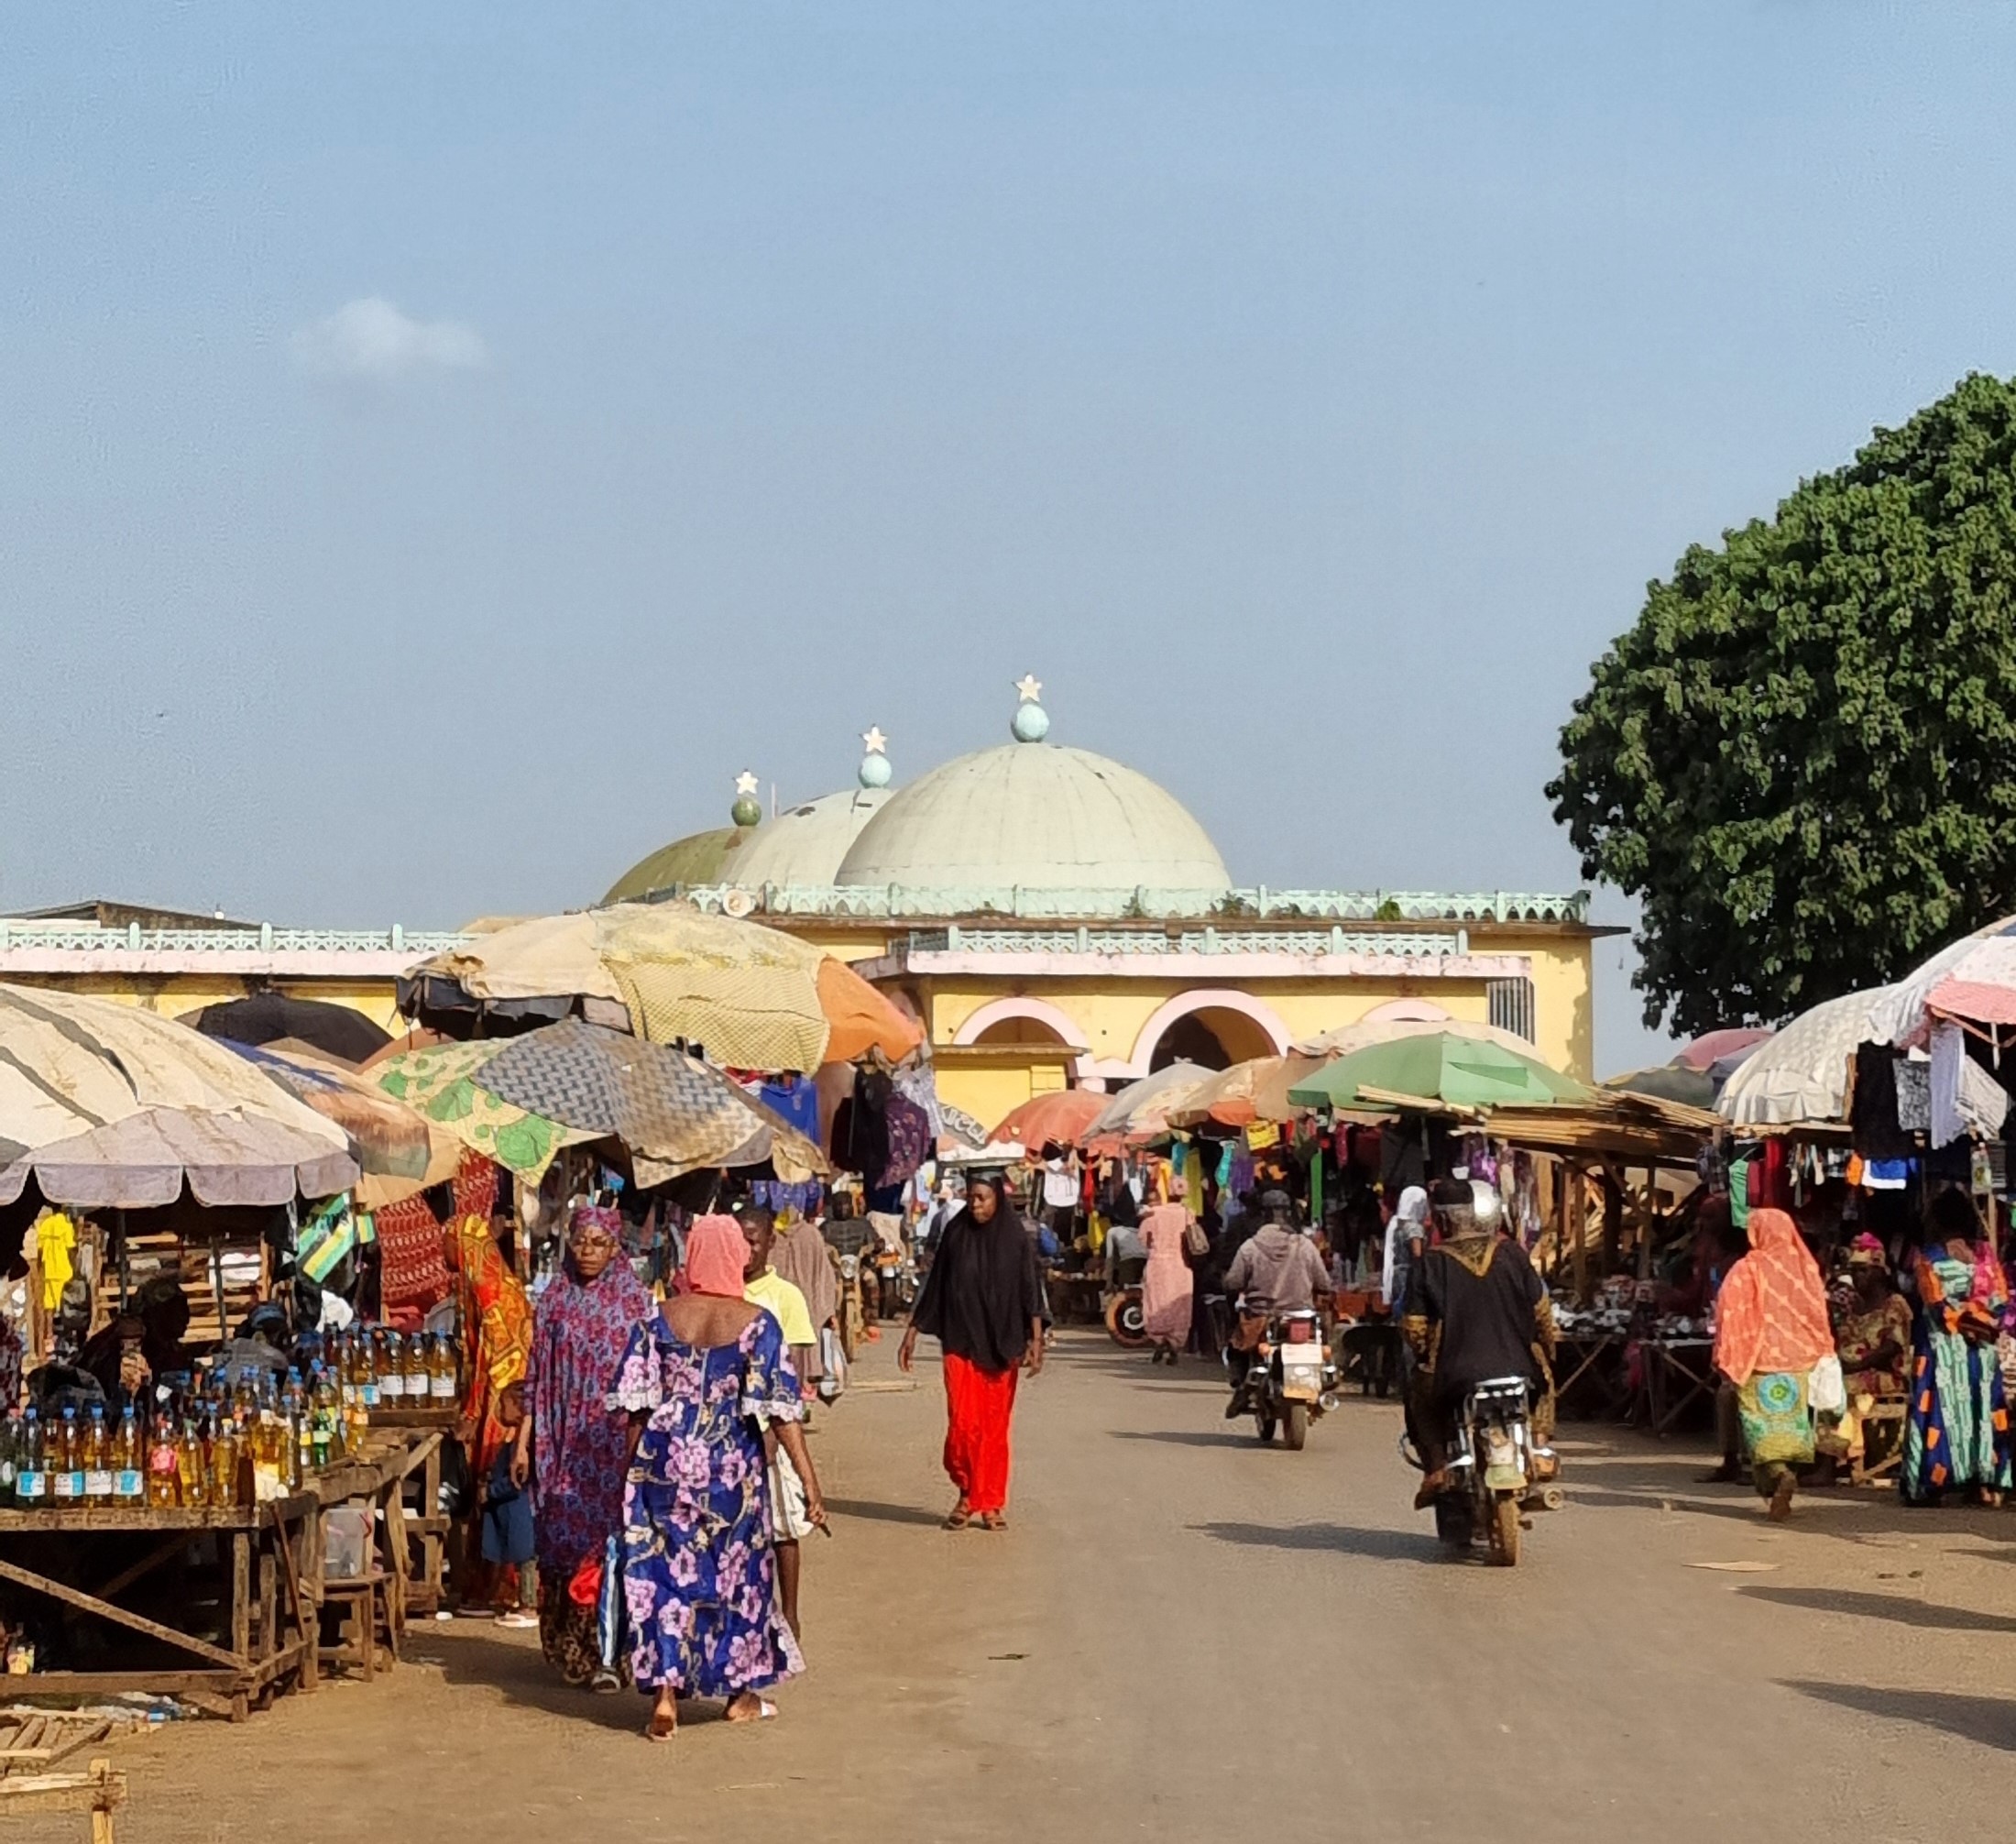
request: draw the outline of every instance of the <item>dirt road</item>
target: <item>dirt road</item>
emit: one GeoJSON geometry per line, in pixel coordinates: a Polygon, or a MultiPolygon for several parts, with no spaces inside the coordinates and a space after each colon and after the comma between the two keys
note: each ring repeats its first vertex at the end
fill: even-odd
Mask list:
{"type": "MultiPolygon", "coordinates": [[[[290,1699],[244,1726],[182,1723],[121,1750],[133,1786],[121,1844],[227,1844],[298,1830],[317,1844],[799,1837],[827,1844],[1131,1836],[1214,1841],[1247,1835],[1259,1814],[1309,1837],[1697,1839],[1726,1826],[1782,1839],[1928,1839],[1974,1831],[2005,1804],[2016,1728],[2016,1514],[1905,1513],[1888,1494],[1807,1500],[1790,1528],[1766,1528],[1744,1492],[1692,1484],[1701,1461],[1601,1429],[1568,1429],[1570,1508],[1538,1522],[1516,1573],[1443,1562],[1408,1501],[1389,1406],[1352,1400],[1292,1455],[1220,1419],[1221,1390],[1202,1365],[1160,1371],[1089,1334],[1073,1334],[1022,1401],[1013,1531],[945,1534],[936,1367],[903,1388],[882,1345],[815,1440],[839,1533],[806,1555],[807,1675],[782,1690],[783,1719],[760,1729],[695,1719],[669,1749],[641,1741],[642,1701],[568,1694],[548,1680],[531,1636],[446,1623],[418,1630],[395,1677],[290,1699]]],[[[0,1838],[61,1836],[52,1818],[0,1838]]]]}

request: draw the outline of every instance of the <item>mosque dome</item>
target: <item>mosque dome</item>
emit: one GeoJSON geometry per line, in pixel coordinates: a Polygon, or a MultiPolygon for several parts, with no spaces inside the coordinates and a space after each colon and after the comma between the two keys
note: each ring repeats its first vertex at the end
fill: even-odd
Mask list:
{"type": "Polygon", "coordinates": [[[754,889],[763,885],[829,886],[836,882],[839,866],[860,834],[895,796],[887,788],[858,787],[832,794],[783,811],[757,829],[722,869],[718,881],[754,889]]]}
{"type": "MultiPolygon", "coordinates": [[[[956,758],[897,791],[860,831],[837,869],[836,884],[953,891],[1133,889],[1223,891],[1231,883],[1222,857],[1203,828],[1172,795],[1140,773],[1090,752],[1041,741],[1047,725],[1018,713],[1017,741],[956,758]]],[[[1026,696],[1023,712],[1041,710],[1026,696]]]]}
{"type": "Polygon", "coordinates": [[[752,837],[750,829],[733,826],[695,833],[672,841],[636,863],[613,885],[602,899],[605,905],[641,899],[652,893],[679,885],[694,885],[739,881],[734,872],[726,867],[746,851],[752,837]]]}

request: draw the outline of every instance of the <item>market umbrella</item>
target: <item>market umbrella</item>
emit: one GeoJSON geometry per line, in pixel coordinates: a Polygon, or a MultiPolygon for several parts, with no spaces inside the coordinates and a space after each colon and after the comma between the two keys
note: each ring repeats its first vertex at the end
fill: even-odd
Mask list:
{"type": "Polygon", "coordinates": [[[1774,1035],[1770,1028],[1759,1026],[1722,1027],[1698,1036],[1682,1048],[1671,1060],[1673,1066],[1711,1073],[1716,1064],[1746,1054],[1774,1035]]]}
{"type": "Polygon", "coordinates": [[[182,1015],[179,1020],[208,1037],[252,1046],[265,1046],[282,1039],[294,1040],[348,1063],[360,1064],[391,1041],[390,1035],[364,1015],[348,1006],[267,992],[238,1000],[211,1004],[182,1015]]]}
{"type": "Polygon", "coordinates": [[[1212,1078],[1216,1072],[1190,1063],[1178,1060],[1124,1087],[1112,1095],[1086,1130],[1085,1142],[1113,1137],[1146,1138],[1168,1130],[1168,1111],[1178,1104],[1198,1086],[1212,1078]]]}
{"type": "Polygon", "coordinates": [[[2016,1024],[2016,918],[2002,918],[1934,954],[1901,980],[1875,994],[1870,1006],[1870,1040],[1902,1045],[1918,1037],[1930,1011],[1990,1025],[2016,1024]]]}
{"type": "Polygon", "coordinates": [[[1440,1020],[1396,1019],[1362,1020],[1331,1029],[1294,1043],[1290,1048],[1296,1052],[1330,1059],[1375,1045],[1399,1041],[1406,1038],[1441,1034],[1491,1042],[1515,1054],[1528,1057],[1534,1054],[1532,1044],[1510,1032],[1486,1023],[1447,1017],[1440,1020]]]}
{"type": "Polygon", "coordinates": [[[1888,997],[1889,988],[1847,993],[1815,1006],[1792,1020],[1745,1058],[1726,1081],[1716,1102],[1716,1111],[1732,1123],[1755,1125],[1845,1121],[1850,1061],[1858,1045],[1872,1038],[1872,1010],[1888,997]]]}
{"type": "Polygon", "coordinates": [[[772,1163],[781,1179],[800,1180],[824,1174],[829,1168],[815,1145],[761,1105],[721,1072],[684,1053],[575,1018],[515,1037],[420,1049],[385,1059],[371,1071],[381,1089],[455,1134],[474,1149],[535,1182],[564,1147],[614,1136],[629,1149],[641,1183],[652,1184],[700,1167],[772,1163]]]}
{"type": "Polygon", "coordinates": [[[1169,1125],[1192,1128],[1210,1123],[1233,1129],[1259,1121],[1287,1122],[1297,1112],[1287,1097],[1290,1087],[1321,1067],[1328,1059],[1291,1051],[1287,1054],[1254,1059],[1233,1065],[1193,1089],[1167,1113],[1169,1125]]]}
{"type": "Polygon", "coordinates": [[[1048,1141],[1073,1146],[1105,1106],[1109,1098],[1102,1093],[1080,1089],[1057,1091],[1036,1095],[1017,1106],[995,1126],[986,1137],[994,1141],[1017,1141],[1038,1149],[1048,1141]]]}
{"type": "Polygon", "coordinates": [[[422,962],[400,985],[402,1010],[449,1015],[491,1011],[514,1019],[560,1018],[577,1012],[590,1021],[629,1027],[652,1042],[701,1045],[714,1060],[740,1069],[805,1071],[876,1052],[897,1062],[922,1042],[922,1028],[849,967],[816,946],[756,924],[667,903],[625,905],[512,924],[422,962]]]}
{"type": "Polygon", "coordinates": [[[1337,1059],[1290,1088],[1287,1098],[1298,1105],[1340,1107],[1424,1103],[1474,1108],[1587,1100],[1592,1092],[1583,1084],[1549,1068],[1535,1056],[1515,1052],[1495,1042],[1443,1030],[1371,1046],[1337,1059]]]}
{"type": "Polygon", "coordinates": [[[1641,1069],[1605,1080],[1605,1088],[1647,1096],[1704,1109],[1713,1109],[1717,1084],[1710,1072],[1675,1062],[1641,1069]]]}
{"type": "Polygon", "coordinates": [[[102,1208],[143,1208],[174,1201],[185,1178],[201,1202],[260,1203],[333,1194],[354,1185],[359,1171],[345,1134],[225,1046],[140,1007],[54,991],[0,985],[0,1204],[17,1199],[31,1174],[50,1202],[102,1208]]]}
{"type": "Polygon", "coordinates": [[[323,1059],[304,1049],[281,1049],[281,1040],[260,1047],[236,1045],[233,1047],[298,1099],[348,1134],[362,1168],[355,1193],[358,1207],[375,1212],[454,1177],[465,1149],[455,1134],[387,1094],[369,1076],[344,1063],[323,1059]]]}

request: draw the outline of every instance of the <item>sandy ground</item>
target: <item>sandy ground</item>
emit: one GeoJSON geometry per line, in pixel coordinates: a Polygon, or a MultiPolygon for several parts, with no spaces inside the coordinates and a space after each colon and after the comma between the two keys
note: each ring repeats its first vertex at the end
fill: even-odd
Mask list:
{"type": "MultiPolygon", "coordinates": [[[[828,1843],[1136,1836],[1204,1840],[1314,1825],[1382,1838],[1696,1839],[1723,1826],[1781,1839],[1928,1839],[1993,1828],[2016,1764],[2016,1513],[1905,1513],[1887,1493],[1807,1498],[1791,1527],[1765,1527],[1746,1492],[1693,1484],[1702,1457],[1571,1424],[1567,1509],[1538,1520],[1516,1572],[1442,1560],[1395,1453],[1396,1410],[1356,1399],[1316,1426],[1302,1454],[1258,1448],[1247,1424],[1224,1424],[1216,1380],[1198,1363],[1173,1373],[1078,1333],[1023,1397],[1012,1531],[943,1533],[937,1371],[904,1387],[883,1345],[867,1356],[863,1388],[823,1418],[815,1444],[839,1532],[806,1555],[807,1675],[783,1689],[775,1725],[729,1728],[704,1710],[668,1749],[641,1740],[641,1700],[569,1694],[548,1680],[532,1636],[445,1623],[416,1630],[406,1667],[374,1685],[341,1682],[234,1727],[192,1721],[137,1739],[117,1751],[133,1779],[120,1844],[228,1844],[300,1830],[315,1843],[809,1837],[828,1843]]],[[[46,1818],[0,1836],[60,1839],[84,1821],[46,1818]]]]}

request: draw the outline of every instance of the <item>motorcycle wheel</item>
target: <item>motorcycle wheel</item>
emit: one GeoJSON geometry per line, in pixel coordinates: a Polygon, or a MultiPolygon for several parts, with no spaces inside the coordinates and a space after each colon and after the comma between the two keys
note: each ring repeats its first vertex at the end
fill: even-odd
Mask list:
{"type": "Polygon", "coordinates": [[[1284,1427],[1285,1444],[1289,1451],[1300,1452],[1304,1447],[1309,1425],[1309,1412],[1307,1404],[1298,1401],[1287,1404],[1284,1427]]]}
{"type": "Polygon", "coordinates": [[[1106,1307],[1105,1323],[1110,1334],[1116,1344],[1126,1349],[1145,1348],[1150,1342],[1145,1325],[1138,1292],[1130,1290],[1115,1295],[1106,1307]]]}
{"type": "Polygon", "coordinates": [[[1518,1561],[1520,1540],[1519,1506],[1516,1496],[1502,1493],[1495,1498],[1487,1534],[1491,1560],[1495,1565],[1514,1567],[1518,1561]]]}
{"type": "Polygon", "coordinates": [[[1270,1407],[1256,1409],[1255,1416],[1256,1436],[1263,1444],[1271,1444],[1274,1439],[1276,1426],[1276,1419],[1270,1407]]]}

